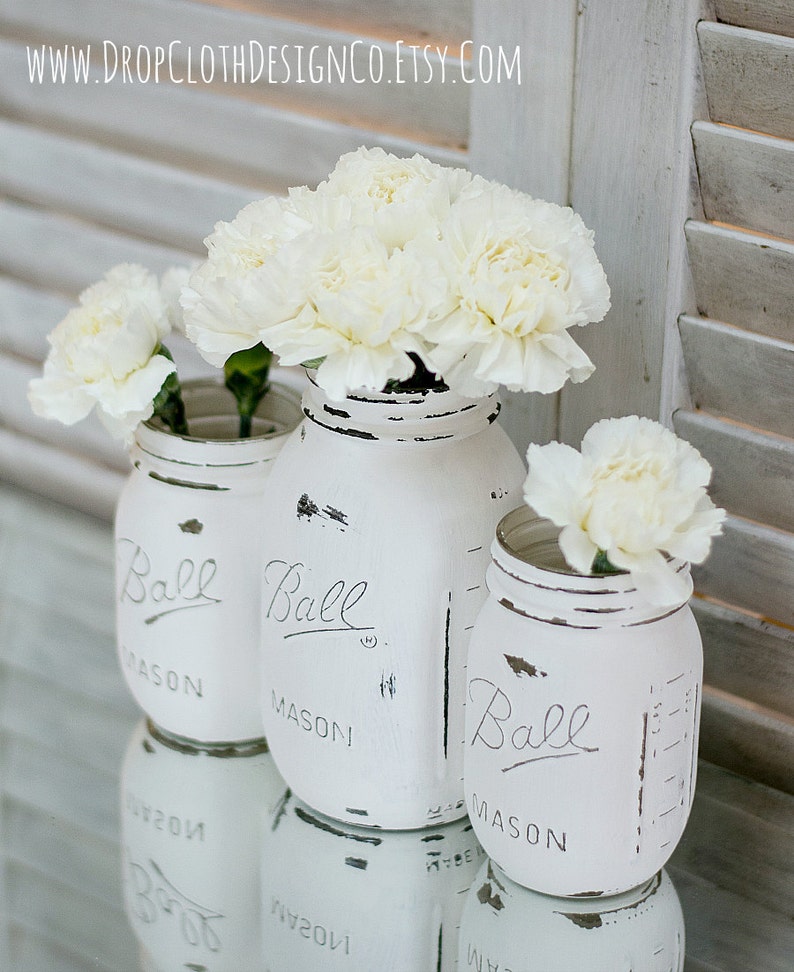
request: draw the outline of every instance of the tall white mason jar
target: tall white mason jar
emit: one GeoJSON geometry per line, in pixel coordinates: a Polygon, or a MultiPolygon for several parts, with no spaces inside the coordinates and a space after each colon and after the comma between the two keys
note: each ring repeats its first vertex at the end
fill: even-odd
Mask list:
{"type": "Polygon", "coordinates": [[[487,580],[490,595],[472,633],[468,670],[465,760],[466,798],[470,817],[483,847],[511,879],[528,888],[557,896],[602,896],[626,891],[650,879],[670,857],[684,830],[694,796],[702,671],[700,635],[687,602],[664,610],[646,602],[626,574],[592,577],[575,574],[564,564],[557,545],[558,529],[524,506],[507,515],[497,528],[487,580]]]}
{"type": "Polygon", "coordinates": [[[266,501],[274,516],[263,545],[263,708],[267,738],[279,771],[301,799],[329,816],[352,823],[395,829],[421,828],[465,815],[462,778],[465,665],[470,632],[485,596],[484,575],[495,524],[518,499],[525,471],[519,454],[495,420],[500,406],[495,397],[473,400],[445,391],[351,395],[343,404],[331,401],[314,385],[304,395],[305,421],[282,451],[268,483],[266,501]]]}
{"type": "Polygon", "coordinates": [[[301,417],[299,394],[286,386],[272,385],[253,420],[253,438],[236,439],[238,422],[233,398],[218,381],[185,382],[183,394],[191,436],[175,435],[155,419],[139,425],[131,452],[133,469],[118,502],[115,521],[117,649],[122,672],[136,702],[164,733],[204,743],[245,743],[263,736],[259,689],[260,552],[270,516],[263,501],[264,486],[275,457],[301,417]]]}

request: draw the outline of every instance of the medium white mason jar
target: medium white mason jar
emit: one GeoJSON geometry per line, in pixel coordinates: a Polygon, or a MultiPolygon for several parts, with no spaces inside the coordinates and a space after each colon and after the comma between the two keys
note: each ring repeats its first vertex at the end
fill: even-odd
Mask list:
{"type": "Polygon", "coordinates": [[[575,574],[565,565],[556,543],[559,530],[524,506],[507,515],[497,528],[487,580],[490,596],[477,620],[469,654],[465,760],[466,799],[470,817],[485,850],[515,882],[537,891],[560,896],[611,895],[633,888],[650,879],[670,857],[684,830],[694,796],[702,671],[700,635],[687,602],[662,610],[644,599],[626,574],[592,577],[575,574]]]}
{"type": "Polygon", "coordinates": [[[516,449],[495,421],[499,408],[496,398],[466,399],[448,391],[351,395],[344,403],[331,402],[315,385],[304,394],[305,422],[286,444],[268,482],[266,501],[274,516],[263,545],[263,708],[268,742],[281,773],[301,799],[331,817],[358,824],[396,829],[420,828],[465,815],[462,778],[465,665],[470,632],[485,597],[484,574],[495,524],[517,500],[526,471],[516,449]]]}
{"type": "Polygon", "coordinates": [[[298,392],[274,383],[254,416],[252,439],[236,439],[238,422],[233,397],[218,381],[185,382],[183,394],[191,436],[175,435],[155,419],[139,425],[131,452],[133,469],[119,499],[115,520],[117,649],[123,675],[137,703],[160,729],[175,736],[205,743],[243,743],[263,736],[259,689],[260,554],[270,515],[263,501],[264,486],[274,459],[301,416],[298,392]]]}
{"type": "Polygon", "coordinates": [[[287,789],[278,808],[269,815],[262,843],[262,942],[269,972],[426,972],[455,972],[461,914],[468,889],[485,856],[468,821],[463,820],[422,831],[395,832],[350,826],[322,816],[297,799],[287,789]]]}
{"type": "Polygon", "coordinates": [[[459,969],[504,972],[683,972],[685,952],[685,929],[682,908],[673,883],[664,869],[633,890],[605,899],[573,899],[557,898],[527,890],[511,881],[498,866],[489,861],[482,866],[466,898],[460,929],[459,969]]]}
{"type": "Polygon", "coordinates": [[[178,969],[208,969],[219,972],[262,969],[261,936],[262,893],[258,858],[268,811],[278,800],[285,787],[263,742],[248,748],[243,755],[220,755],[212,748],[203,751],[175,744],[141,721],[130,737],[121,772],[121,841],[125,914],[142,949],[146,968],[167,972],[178,969]]]}

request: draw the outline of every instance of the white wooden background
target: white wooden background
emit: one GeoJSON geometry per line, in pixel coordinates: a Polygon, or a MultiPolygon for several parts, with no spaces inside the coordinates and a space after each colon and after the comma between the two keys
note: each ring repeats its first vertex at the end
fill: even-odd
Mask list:
{"type": "MultiPolygon", "coordinates": [[[[707,673],[703,744],[709,758],[791,790],[794,519],[792,512],[792,244],[794,5],[791,0],[554,0],[415,0],[399,3],[382,0],[226,0],[0,0],[0,478],[108,518],[126,468],[126,458],[93,420],[70,429],[32,417],[24,393],[46,351],[45,337],[82,288],[119,260],[137,259],[156,270],[193,258],[211,227],[260,194],[322,179],[341,153],[365,143],[463,165],[557,202],[571,202],[592,228],[614,292],[609,319],[577,334],[598,366],[593,379],[553,396],[508,396],[504,423],[519,446],[557,436],[574,443],[597,417],[635,412],[660,417],[701,448],[715,467],[714,493],[732,515],[710,563],[697,573],[696,607],[706,643],[707,673]],[[522,85],[253,85],[30,84],[25,46],[47,44],[163,44],[175,38],[196,48],[259,38],[264,43],[342,45],[356,38],[388,46],[398,37],[410,43],[521,45],[522,85]]],[[[177,348],[184,375],[202,370],[177,348]]]]}

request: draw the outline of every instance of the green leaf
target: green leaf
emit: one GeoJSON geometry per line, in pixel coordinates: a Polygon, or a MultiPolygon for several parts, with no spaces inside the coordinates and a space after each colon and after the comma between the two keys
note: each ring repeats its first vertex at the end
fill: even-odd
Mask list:
{"type": "Polygon", "coordinates": [[[236,352],[227,359],[224,367],[225,385],[235,397],[240,418],[240,438],[251,437],[252,417],[269,387],[268,376],[273,354],[261,342],[253,347],[236,352]]]}
{"type": "Polygon", "coordinates": [[[615,574],[624,573],[621,569],[614,566],[608,559],[606,551],[599,549],[593,561],[591,568],[591,573],[595,575],[615,574]]]}
{"type": "MultiPolygon", "coordinates": [[[[153,402],[155,416],[159,417],[167,427],[177,434],[184,435],[189,435],[180,385],[176,370],[167,376],[153,402]]],[[[167,348],[161,343],[156,352],[173,362],[173,357],[167,348]]]]}

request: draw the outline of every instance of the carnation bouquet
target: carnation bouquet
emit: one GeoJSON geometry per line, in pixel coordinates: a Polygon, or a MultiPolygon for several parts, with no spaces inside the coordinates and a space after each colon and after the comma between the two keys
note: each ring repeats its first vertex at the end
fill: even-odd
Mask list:
{"type": "Polygon", "coordinates": [[[501,384],[511,390],[553,392],[567,380],[582,381],[593,372],[593,364],[569,334],[570,327],[602,320],[609,307],[609,290],[589,232],[575,213],[454,168],[439,166],[420,156],[402,160],[377,148],[343,155],[331,175],[315,190],[293,189],[285,200],[268,199],[247,205],[231,223],[219,223],[207,241],[209,259],[192,274],[181,298],[187,333],[207,360],[218,365],[226,355],[262,343],[278,355],[282,364],[316,367],[316,383],[337,401],[358,388],[378,391],[408,382],[413,389],[441,382],[469,398],[489,394],[501,384]]]}
{"type": "Polygon", "coordinates": [[[404,160],[379,149],[362,149],[342,157],[327,180],[314,189],[294,188],[286,198],[268,197],[248,205],[230,222],[219,222],[206,240],[207,259],[191,271],[174,269],[160,282],[142,267],[122,264],[80,295],[79,304],[50,335],[51,350],[42,377],[31,382],[30,397],[35,412],[72,424],[95,408],[109,431],[129,441],[138,423],[155,415],[179,435],[187,433],[175,366],[163,341],[183,315],[185,332],[209,364],[224,368],[226,383],[238,401],[241,437],[250,434],[252,414],[265,392],[272,351],[282,364],[316,368],[315,382],[333,399],[342,399],[353,390],[448,387],[469,398],[491,394],[500,384],[513,391],[555,392],[567,381],[585,381],[595,367],[570,334],[572,327],[602,320],[609,307],[609,287],[593,246],[593,235],[572,210],[547,203],[458,169],[439,166],[418,155],[404,160]]]}

